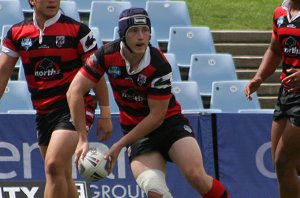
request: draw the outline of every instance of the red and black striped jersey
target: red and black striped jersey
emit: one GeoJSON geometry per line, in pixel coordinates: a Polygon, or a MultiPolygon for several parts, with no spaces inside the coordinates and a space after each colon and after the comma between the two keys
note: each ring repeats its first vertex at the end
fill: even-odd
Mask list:
{"type": "Polygon", "coordinates": [[[97,50],[95,54],[88,58],[85,65],[80,71],[88,78],[96,83],[102,76],[106,73],[111,85],[116,103],[118,104],[120,112],[120,122],[122,127],[125,131],[129,131],[149,114],[148,98],[159,100],[170,99],[168,110],[166,115],[166,119],[176,115],[181,114],[181,109],[180,104],[176,101],[174,96],[171,92],[171,84],[172,74],[171,67],[163,54],[159,49],[149,46],[147,49],[142,61],[147,59],[149,63],[144,64],[143,66],[139,65],[139,71],[131,73],[128,70],[129,65],[126,66],[126,62],[121,53],[121,47],[122,43],[120,41],[116,41],[107,44],[97,50]]]}
{"type": "MultiPolygon", "coordinates": [[[[66,97],[66,93],[72,80],[83,64],[84,60],[97,50],[97,45],[95,40],[89,27],[70,18],[64,15],[59,12],[56,16],[46,21],[44,30],[39,29],[34,19],[27,19],[17,24],[13,25],[4,39],[2,51],[6,53],[10,56],[21,58],[33,105],[39,114],[45,114],[60,108],[68,108],[66,97]]],[[[93,101],[92,96],[86,95],[85,99],[91,104],[93,101]]]]}
{"type": "Polygon", "coordinates": [[[299,15],[291,19],[288,13],[288,4],[284,4],[276,8],[274,12],[273,23],[273,30],[272,37],[277,40],[281,43],[282,51],[282,73],[280,77],[282,79],[288,75],[290,75],[285,70],[292,68],[300,68],[300,15],[299,15]]]}

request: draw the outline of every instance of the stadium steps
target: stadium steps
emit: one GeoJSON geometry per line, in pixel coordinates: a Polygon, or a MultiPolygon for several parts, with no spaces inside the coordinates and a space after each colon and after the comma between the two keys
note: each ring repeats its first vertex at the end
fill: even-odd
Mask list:
{"type": "MultiPolygon", "coordinates": [[[[271,36],[271,31],[228,31],[220,30],[222,31],[212,30],[212,32],[215,44],[216,50],[219,53],[228,53],[232,54],[236,66],[237,74],[239,79],[251,79],[255,74],[261,61],[264,54],[270,42],[271,36]]],[[[277,97],[277,93],[280,85],[279,80],[279,76],[281,70],[279,66],[275,73],[268,78],[262,85],[257,92],[260,102],[262,108],[273,108],[276,102],[277,97]]]]}

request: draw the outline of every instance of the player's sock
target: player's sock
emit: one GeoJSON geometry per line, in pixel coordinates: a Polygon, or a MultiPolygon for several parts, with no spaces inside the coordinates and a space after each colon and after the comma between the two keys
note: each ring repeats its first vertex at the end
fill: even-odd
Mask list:
{"type": "Polygon", "coordinates": [[[224,186],[217,180],[215,179],[213,179],[213,183],[212,187],[209,192],[205,193],[207,194],[202,195],[203,197],[204,198],[230,198],[230,197],[224,186]]]}

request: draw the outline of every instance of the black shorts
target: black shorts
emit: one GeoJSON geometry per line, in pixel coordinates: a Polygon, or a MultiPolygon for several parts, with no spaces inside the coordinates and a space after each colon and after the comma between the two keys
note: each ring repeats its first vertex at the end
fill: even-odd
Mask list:
{"type": "Polygon", "coordinates": [[[157,151],[162,154],[165,159],[169,161],[172,161],[169,156],[168,153],[169,150],[173,144],[173,143],[182,138],[187,137],[195,137],[194,133],[187,119],[181,115],[179,115],[165,120],[163,124],[144,138],[134,143],[128,147],[128,151],[129,161],[131,162],[135,157],[148,152],[153,151],[157,151]]]}
{"type": "MultiPolygon", "coordinates": [[[[71,116],[69,110],[70,109],[62,109],[43,115],[37,115],[36,118],[37,131],[38,143],[40,145],[46,146],[49,144],[51,136],[53,131],[60,129],[62,129],[71,130],[75,132],[75,128],[71,120],[71,116]]],[[[86,123],[88,128],[90,128],[94,119],[95,115],[90,109],[86,115],[86,123]]]]}
{"type": "Polygon", "coordinates": [[[279,92],[277,104],[275,105],[275,109],[273,117],[273,121],[274,119],[275,121],[283,118],[288,118],[290,122],[294,124],[295,125],[300,127],[300,93],[289,93],[281,87],[279,92]]]}

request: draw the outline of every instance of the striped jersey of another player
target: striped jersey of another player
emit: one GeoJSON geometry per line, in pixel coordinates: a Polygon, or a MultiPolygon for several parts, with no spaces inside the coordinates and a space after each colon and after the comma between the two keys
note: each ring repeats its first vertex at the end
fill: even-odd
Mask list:
{"type": "Polygon", "coordinates": [[[283,72],[281,75],[281,79],[285,77],[285,76],[289,74],[285,71],[288,69],[293,67],[294,68],[300,68],[300,61],[299,63],[300,57],[300,16],[293,20],[292,21],[288,15],[288,11],[286,7],[282,6],[280,6],[275,9],[273,20],[273,32],[272,37],[277,40],[281,43],[283,56],[282,60],[282,64],[283,72]]]}
{"type": "Polygon", "coordinates": [[[181,107],[176,101],[171,91],[171,80],[172,76],[171,67],[159,49],[151,47],[146,52],[144,59],[150,60],[150,65],[145,65],[142,70],[132,74],[129,74],[126,68],[126,63],[120,52],[120,41],[116,41],[105,45],[87,60],[85,67],[81,69],[81,72],[92,81],[97,82],[104,73],[106,72],[111,85],[116,102],[118,104],[120,111],[120,120],[122,127],[125,131],[129,131],[149,114],[148,99],[149,98],[157,100],[162,100],[170,98],[169,107],[165,118],[167,118],[181,113],[181,107]]]}
{"type": "MultiPolygon", "coordinates": [[[[45,114],[61,107],[67,105],[66,93],[73,78],[83,64],[83,60],[90,56],[97,48],[96,42],[90,30],[87,26],[59,13],[55,17],[47,21],[44,30],[39,30],[31,18],[15,25],[8,31],[3,43],[3,49],[8,55],[16,57],[20,56],[23,64],[26,77],[34,106],[38,113],[45,114]]],[[[90,96],[87,100],[92,101],[90,96]]]]}

